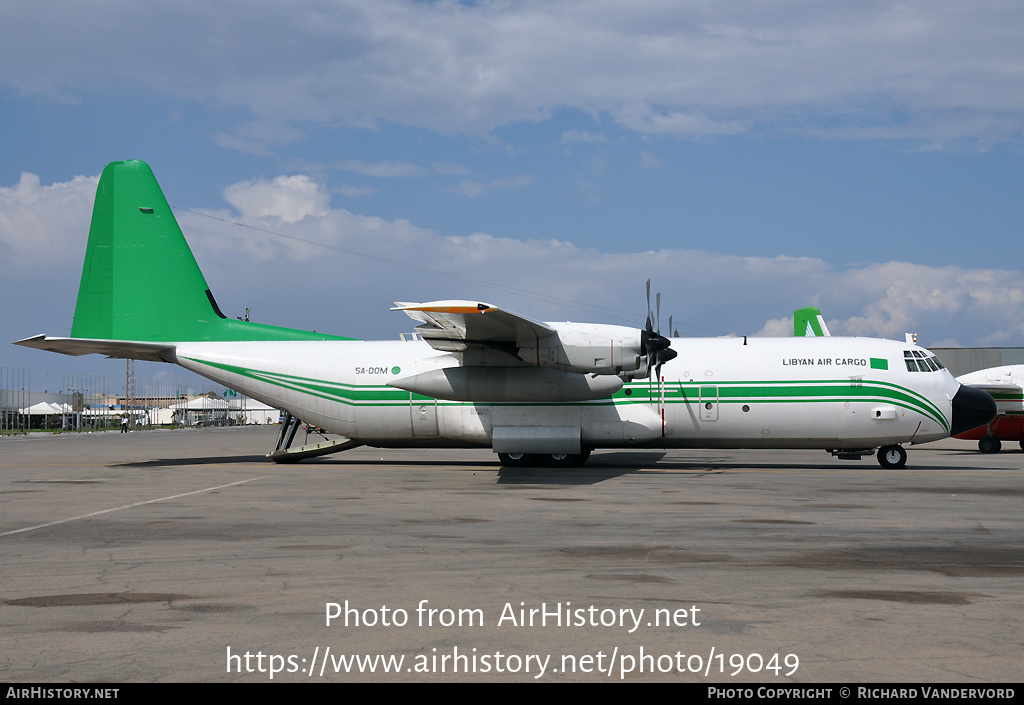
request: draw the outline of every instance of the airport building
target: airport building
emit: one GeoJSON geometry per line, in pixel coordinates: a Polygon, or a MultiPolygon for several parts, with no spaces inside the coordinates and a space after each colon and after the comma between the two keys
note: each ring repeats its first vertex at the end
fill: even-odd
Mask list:
{"type": "Polygon", "coordinates": [[[1018,347],[950,348],[931,347],[927,348],[937,356],[955,377],[979,370],[1009,365],[1017,365],[1024,364],[1024,348],[1018,347]]]}
{"type": "Polygon", "coordinates": [[[60,392],[36,391],[31,390],[30,371],[22,368],[0,367],[0,435],[23,434],[31,430],[58,431],[89,431],[120,430],[122,418],[127,416],[131,428],[165,426],[215,426],[280,423],[281,411],[227,389],[229,395],[226,399],[214,391],[200,394],[158,393],[156,384],[143,383],[141,387],[145,392],[128,398],[123,394],[113,394],[109,392],[110,381],[106,375],[65,374],[60,392]]]}

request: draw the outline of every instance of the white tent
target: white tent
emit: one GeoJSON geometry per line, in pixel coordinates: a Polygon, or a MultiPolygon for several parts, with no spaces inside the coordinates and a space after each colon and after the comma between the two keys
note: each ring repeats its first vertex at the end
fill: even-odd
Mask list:
{"type": "Polygon", "coordinates": [[[205,397],[200,396],[188,402],[170,405],[170,408],[176,411],[186,410],[189,411],[225,411],[231,406],[228,402],[222,399],[205,397]]]}
{"type": "Polygon", "coordinates": [[[186,425],[196,424],[202,426],[210,425],[217,426],[233,424],[234,420],[229,420],[229,403],[223,399],[204,396],[199,396],[187,402],[175,404],[169,407],[176,416],[182,417],[186,425]]]}
{"type": "Polygon", "coordinates": [[[230,399],[230,414],[241,424],[275,424],[280,422],[281,414],[280,410],[257,400],[246,397],[244,401],[240,398],[230,399]]]}
{"type": "Polygon", "coordinates": [[[40,402],[27,408],[19,409],[19,413],[27,415],[47,415],[73,413],[70,405],[66,404],[59,404],[48,402],[40,402]]]}

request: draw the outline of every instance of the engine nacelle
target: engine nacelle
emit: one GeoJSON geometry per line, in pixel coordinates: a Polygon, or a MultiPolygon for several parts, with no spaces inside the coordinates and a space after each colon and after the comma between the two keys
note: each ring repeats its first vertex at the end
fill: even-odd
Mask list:
{"type": "Polygon", "coordinates": [[[517,342],[519,357],[527,363],[568,372],[603,375],[616,375],[623,372],[632,372],[640,367],[644,350],[641,330],[623,326],[565,322],[546,324],[555,329],[555,333],[541,337],[519,338],[517,342]]]}
{"type": "Polygon", "coordinates": [[[650,376],[652,371],[647,356],[641,358],[638,368],[634,371],[620,373],[618,376],[626,382],[641,379],[648,379],[650,376]]]}

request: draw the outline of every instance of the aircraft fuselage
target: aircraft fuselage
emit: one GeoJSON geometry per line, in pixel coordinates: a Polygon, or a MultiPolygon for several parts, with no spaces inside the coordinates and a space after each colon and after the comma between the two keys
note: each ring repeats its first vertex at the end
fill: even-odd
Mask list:
{"type": "Polygon", "coordinates": [[[903,443],[921,443],[949,436],[952,419],[952,400],[960,386],[946,370],[909,372],[903,355],[917,346],[877,338],[768,338],[672,339],[677,358],[661,366],[661,383],[655,378],[630,381],[610,396],[583,401],[533,403],[511,401],[471,402],[437,399],[389,385],[431,370],[459,367],[459,355],[438,352],[422,341],[367,342],[361,341],[245,342],[178,343],[176,363],[267,403],[284,408],[306,422],[373,446],[491,446],[499,429],[562,429],[586,448],[645,446],[676,447],[857,449],[903,443]]]}

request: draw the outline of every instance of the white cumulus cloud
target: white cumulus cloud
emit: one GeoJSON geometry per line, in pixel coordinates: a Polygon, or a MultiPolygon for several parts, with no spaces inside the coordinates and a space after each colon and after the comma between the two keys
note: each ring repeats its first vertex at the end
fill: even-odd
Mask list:
{"type": "MultiPolygon", "coordinates": [[[[1024,63],[1020,59],[1024,4],[998,1],[914,0],[898,3],[852,3],[799,0],[753,3],[668,0],[628,3],[617,0],[564,0],[509,2],[419,2],[415,0],[299,0],[289,3],[216,3],[180,2],[175,4],[56,0],[45,5],[12,2],[0,6],[0,83],[26,95],[47,95],[67,102],[123,84],[219,106],[241,107],[254,117],[216,136],[217,143],[259,155],[277,144],[302,138],[311,126],[352,126],[376,128],[389,121],[444,133],[485,133],[505,124],[545,120],[566,107],[643,133],[697,137],[750,132],[917,140],[924,145],[964,139],[984,143],[1019,141],[1024,105],[1024,63]]],[[[600,136],[579,132],[563,135],[565,141],[600,140],[600,136]]]]}
{"type": "Polygon", "coordinates": [[[22,174],[19,182],[12,187],[0,186],[0,249],[6,253],[1,258],[9,265],[41,265],[60,262],[75,258],[84,252],[94,198],[99,177],[76,176],[70,181],[42,186],[37,175],[26,172],[22,174]]]}
{"type": "Polygon", "coordinates": [[[284,223],[295,223],[309,216],[325,216],[329,211],[329,193],[305,174],[294,176],[280,176],[270,181],[261,180],[235,184],[224,190],[224,198],[247,218],[275,217],[284,223]]]}

